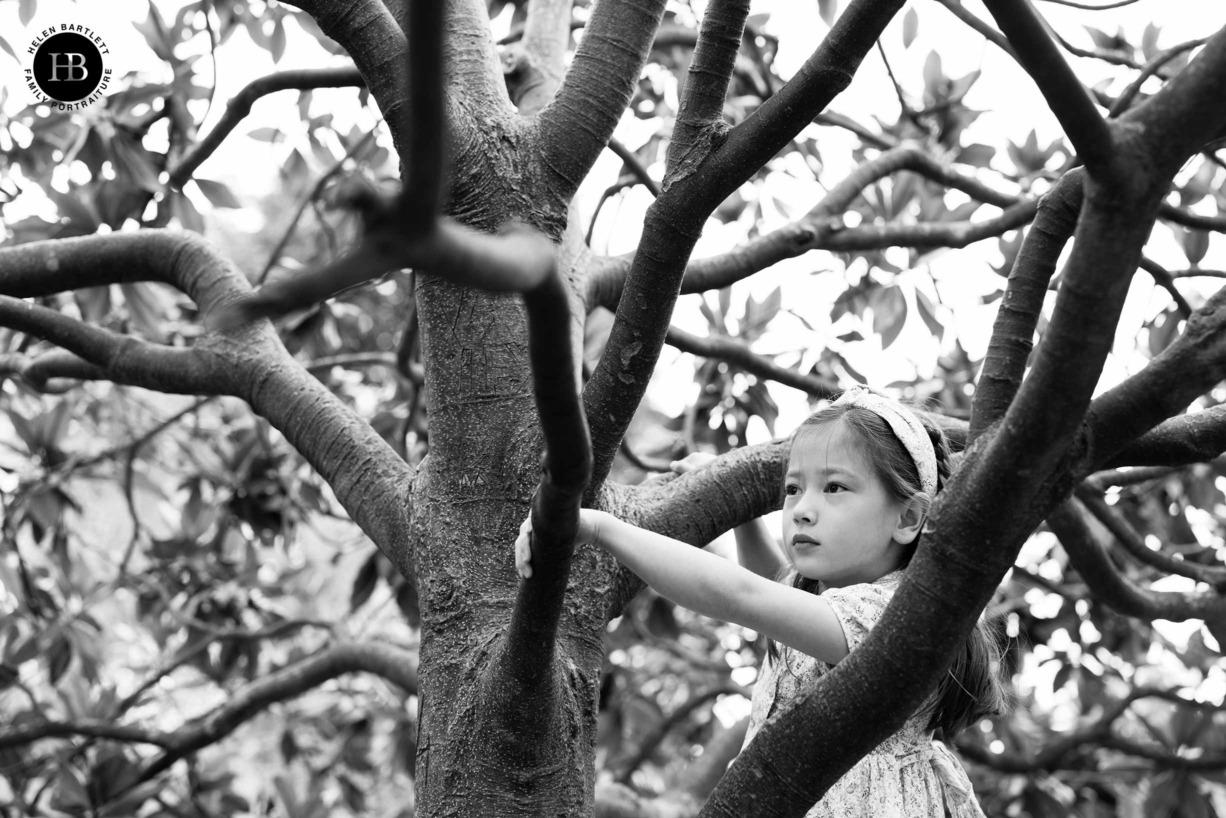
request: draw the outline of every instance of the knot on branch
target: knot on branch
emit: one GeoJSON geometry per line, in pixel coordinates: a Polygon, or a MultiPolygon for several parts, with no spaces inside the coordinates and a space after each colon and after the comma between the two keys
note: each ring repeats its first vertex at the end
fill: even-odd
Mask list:
{"type": "Polygon", "coordinates": [[[732,126],[720,118],[710,122],[697,130],[691,143],[681,151],[680,155],[671,163],[662,185],[662,191],[667,192],[672,185],[694,174],[711,155],[716,152],[727,138],[732,126]]]}

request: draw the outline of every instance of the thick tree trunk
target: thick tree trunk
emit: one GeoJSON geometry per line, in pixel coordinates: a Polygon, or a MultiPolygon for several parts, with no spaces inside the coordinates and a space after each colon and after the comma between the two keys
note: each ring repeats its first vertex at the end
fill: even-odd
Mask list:
{"type": "MultiPolygon", "coordinates": [[[[422,630],[417,785],[419,815],[433,816],[587,815],[593,808],[596,714],[610,568],[607,558],[588,549],[575,555],[553,665],[555,695],[547,702],[510,702],[509,708],[499,706],[509,692],[493,689],[489,680],[509,622],[518,587],[511,546],[540,478],[542,443],[532,389],[525,313],[520,296],[479,293],[424,274],[418,280],[417,296],[432,446],[414,487],[414,572],[418,585],[422,630]],[[543,729],[529,742],[525,725],[543,729]],[[498,716],[510,709],[512,721],[498,716]]],[[[510,154],[497,155],[498,148],[525,136],[504,122],[468,139],[465,152],[483,155],[454,178],[450,211],[463,220],[487,230],[514,221],[534,224],[558,238],[564,220],[510,154]]],[[[581,349],[582,306],[572,295],[576,349],[581,349]]]]}

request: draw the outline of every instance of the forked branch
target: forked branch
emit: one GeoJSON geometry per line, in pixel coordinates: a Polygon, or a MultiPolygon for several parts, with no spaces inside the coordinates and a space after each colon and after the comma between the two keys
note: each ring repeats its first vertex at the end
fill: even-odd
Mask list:
{"type": "Polygon", "coordinates": [[[1226,596],[1215,591],[1197,592],[1165,592],[1141,588],[1124,576],[1113,563],[1110,555],[1111,535],[1076,499],[1069,499],[1048,516],[1047,521],[1068,554],[1071,562],[1096,597],[1122,614],[1147,620],[1162,619],[1181,621],[1192,619],[1221,620],[1226,617],[1226,596]]]}
{"type": "Polygon", "coordinates": [[[1113,133],[1092,99],[1066,61],[1037,13],[1027,0],[986,0],[986,5],[1024,68],[1034,81],[1091,175],[1118,176],[1128,170],[1119,164],[1121,158],[1115,153],[1113,133]]]}

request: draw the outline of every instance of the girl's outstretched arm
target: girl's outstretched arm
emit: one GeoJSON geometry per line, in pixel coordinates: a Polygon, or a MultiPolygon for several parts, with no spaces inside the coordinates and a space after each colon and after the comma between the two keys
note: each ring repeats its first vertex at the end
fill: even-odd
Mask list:
{"type": "MultiPolygon", "coordinates": [[[[592,542],[599,544],[667,599],[702,614],[747,627],[832,665],[848,655],[848,645],[841,625],[828,603],[819,596],[769,580],[716,555],[622,521],[605,512],[582,509],[576,545],[592,542]]],[[[530,519],[523,523],[516,544],[516,564],[522,576],[531,576],[530,519]]]]}

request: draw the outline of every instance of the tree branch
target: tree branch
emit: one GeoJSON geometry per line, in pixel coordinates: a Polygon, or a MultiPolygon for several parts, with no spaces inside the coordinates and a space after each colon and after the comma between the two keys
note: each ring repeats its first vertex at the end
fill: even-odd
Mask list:
{"type": "Polygon", "coordinates": [[[272,705],[297,696],[343,674],[362,671],[378,675],[413,695],[417,690],[417,658],[415,654],[390,645],[370,643],[362,644],[350,643],[335,645],[259,679],[232,694],[223,705],[172,736],[173,744],[162,755],[151,761],[142,771],[138,783],[149,780],[167,769],[179,760],[223,738],[254,715],[272,705]]]}
{"type": "Polygon", "coordinates": [[[1226,375],[1226,290],[1219,290],[1190,317],[1182,334],[1139,372],[1101,395],[1094,401],[1089,419],[1098,458],[1110,457],[1117,448],[1174,414],[1183,410],[1194,400],[1226,375]]]}
{"type": "Polygon", "coordinates": [[[544,472],[533,502],[531,539],[533,575],[521,583],[491,689],[499,699],[498,714],[515,729],[511,731],[515,742],[529,752],[538,752],[555,703],[556,690],[551,686],[556,669],[555,647],[578,526],[578,513],[591,471],[591,447],[580,393],[576,354],[573,346],[569,286],[556,271],[542,285],[524,294],[529,324],[529,348],[535,397],[545,439],[544,472]]]}
{"type": "MultiPolygon", "coordinates": [[[[1134,702],[1146,698],[1158,698],[1192,708],[1218,708],[1183,698],[1176,691],[1146,687],[1133,690],[1125,698],[1106,707],[1100,716],[1050,743],[1032,755],[1000,754],[987,752],[981,746],[968,742],[958,742],[958,749],[969,759],[992,769],[1010,773],[1028,773],[1061,769],[1070,754],[1090,743],[1153,759],[1149,749],[1120,739],[1113,735],[1111,726],[1124,715],[1134,702]]],[[[1180,756],[1166,755],[1162,759],[1173,762],[1170,766],[1179,766],[1180,756]]]]}
{"type": "Polygon", "coordinates": [[[1175,174],[1186,158],[1220,135],[1226,127],[1226,91],[1219,80],[1226,71],[1226,27],[1211,37],[1190,63],[1155,94],[1133,108],[1116,120],[1135,142],[1133,155],[1158,177],[1168,179],[1175,174]]]}
{"type": "Polygon", "coordinates": [[[1017,55],[1017,59],[1034,81],[1092,176],[1112,176],[1118,178],[1131,170],[1122,165],[1113,149],[1115,141],[1111,129],[1049,35],[1044,23],[1027,0],[985,0],[985,4],[1017,55]]]}
{"type": "Polygon", "coordinates": [[[1131,582],[1113,565],[1110,555],[1110,533],[1086,511],[1085,507],[1075,499],[1069,499],[1047,516],[1048,524],[1059,539],[1072,563],[1095,597],[1122,614],[1151,621],[1157,618],[1183,622],[1189,619],[1219,620],[1226,616],[1226,597],[1214,592],[1166,592],[1143,589],[1131,582]]]}
{"type": "Polygon", "coordinates": [[[702,20],[699,41],[695,51],[669,150],[663,191],[648,210],[641,244],[627,278],[627,298],[621,299],[604,353],[583,393],[592,424],[593,456],[592,492],[603,483],[627,427],[643,395],[662,347],[686,262],[700,235],[705,218],[723,197],[705,203],[693,195],[708,174],[693,175],[717,147],[726,131],[722,116],[722,107],[748,12],[748,0],[719,0],[708,5],[702,20]]]}
{"type": "Polygon", "coordinates": [[[49,721],[21,726],[0,735],[0,750],[24,745],[46,738],[59,738],[77,736],[109,739],[123,742],[151,744],[167,748],[174,745],[173,735],[130,725],[117,725],[107,722],[91,720],[81,720],[72,722],[49,721]]]}
{"type": "Polygon", "coordinates": [[[697,692],[665,718],[658,722],[655,726],[644,738],[632,756],[626,759],[615,776],[615,780],[623,784],[628,784],[632,775],[653,753],[676,725],[687,718],[696,710],[712,700],[725,695],[738,695],[748,698],[750,692],[741,686],[729,683],[711,687],[697,692]]]}
{"type": "Polygon", "coordinates": [[[558,196],[565,200],[570,199],[606,145],[631,100],[664,12],[664,0],[644,0],[636,3],[605,3],[596,5],[578,48],[554,98],[538,115],[540,161],[551,177],[558,196]]]}
{"type": "Polygon", "coordinates": [[[728,336],[709,336],[704,338],[687,333],[674,327],[669,327],[665,342],[684,352],[712,359],[729,362],[762,379],[769,379],[803,391],[812,396],[820,398],[832,398],[842,391],[835,381],[812,375],[807,375],[778,365],[766,358],[755,353],[744,343],[728,336]]]}
{"type": "MultiPolygon", "coordinates": [[[[858,166],[800,220],[752,240],[723,255],[689,261],[681,287],[682,295],[726,287],[778,262],[817,249],[844,251],[901,246],[963,246],[1026,224],[1037,209],[1038,199],[1025,200],[996,190],[941,163],[914,146],[904,144],[858,166]],[[975,198],[1006,210],[1001,216],[980,222],[870,225],[850,229],[843,225],[843,213],[870,184],[897,172],[910,170],[934,181],[962,191],[975,198]]],[[[588,278],[588,307],[599,305],[613,310],[618,302],[632,261],[627,257],[603,265],[588,278]]]]}
{"type": "Polygon", "coordinates": [[[1167,573],[1187,577],[1210,585],[1219,593],[1226,592],[1226,567],[1207,566],[1174,558],[1163,553],[1149,548],[1138,532],[1130,525],[1117,508],[1108,505],[1100,494],[1083,486],[1075,494],[1081,502],[1131,556],[1144,563],[1167,573]]]}
{"type": "Polygon", "coordinates": [[[1150,162],[1125,140],[1115,162],[1146,171],[1101,181],[1090,175],[1084,187],[1085,203],[1054,314],[1034,368],[996,431],[973,444],[933,511],[925,538],[882,618],[867,640],[797,702],[786,719],[769,720],[716,789],[704,810],[705,815],[733,816],[749,810],[746,792],[755,792],[754,810],[801,815],[853,762],[902,725],[936,683],[1032,529],[1069,491],[1089,454],[1075,437],[1112,342],[1120,309],[1160,202],[1178,165],[1150,162]],[[993,512],[1000,497],[1009,497],[1014,513],[1006,516],[993,512]]]}
{"type": "Polygon", "coordinates": [[[543,109],[553,97],[562,80],[565,69],[565,55],[570,38],[572,0],[529,0],[522,41],[504,49],[503,64],[513,102],[518,106],[521,115],[529,116],[543,109]]]}
{"type": "Polygon", "coordinates": [[[1032,346],[1032,340],[1056,264],[1063,249],[1075,228],[1082,204],[1083,172],[1074,170],[1065,174],[1054,188],[1040,200],[1035,221],[1025,238],[1010,273],[990,338],[990,342],[973,400],[970,437],[973,441],[990,425],[1003,417],[1021,385],[1032,346]]]}
{"type": "Polygon", "coordinates": [[[206,313],[251,288],[244,277],[197,234],[165,230],[144,230],[29,243],[0,249],[0,293],[18,298],[41,297],[75,289],[112,284],[157,281],[182,290],[206,313]]]}
{"type": "Polygon", "coordinates": [[[1145,65],[1138,74],[1119,96],[1109,110],[1108,117],[1114,118],[1126,111],[1136,97],[1144,83],[1148,78],[1158,73],[1162,67],[1180,55],[1199,47],[1205,43],[1205,39],[1197,39],[1173,46],[1158,54],[1145,65]]]}
{"type": "Polygon", "coordinates": [[[21,331],[54,343],[91,365],[93,374],[121,383],[167,392],[186,394],[218,394],[227,388],[230,382],[220,362],[194,349],[185,349],[156,344],[89,325],[53,310],[30,302],[0,295],[0,325],[21,331]]]}
{"type": "Polygon", "coordinates": [[[969,27],[997,46],[1008,55],[1020,63],[1017,53],[1009,43],[1005,36],[969,11],[961,4],[960,0],[937,0],[940,4],[948,9],[952,14],[969,27]]]}
{"type": "MultiPolygon", "coordinates": [[[[242,398],[283,433],[332,487],[350,516],[408,577],[407,494],[414,472],[371,427],[292,359],[268,324],[256,324],[226,336],[206,332],[190,349],[163,348],[135,339],[116,340],[111,334],[50,311],[52,315],[39,314],[53,342],[80,346],[69,348],[90,362],[109,367],[107,376],[164,391],[178,389],[195,394],[228,394],[242,398]]],[[[195,301],[207,319],[250,290],[242,275],[195,234],[147,230],[26,244],[0,250],[0,292],[23,297],[36,297],[98,284],[158,281],[177,287],[195,301]]],[[[8,300],[8,314],[31,325],[35,305],[8,300]]]]}
{"type": "Polygon", "coordinates": [[[73,354],[61,351],[52,351],[33,356],[17,353],[0,353],[0,377],[15,376],[37,391],[47,394],[60,394],[74,388],[78,380],[108,380],[105,370],[73,354]]]}
{"type": "MultiPolygon", "coordinates": [[[[1226,406],[1216,406],[1209,409],[1176,417],[1163,422],[1108,457],[1100,458],[1095,467],[1110,468],[1122,466],[1177,466],[1209,461],[1226,451],[1226,406]]],[[[1095,440],[1105,438],[1111,427],[1107,423],[1118,415],[1114,412],[1104,412],[1095,407],[1090,416],[1095,440]]]]}
{"type": "Polygon", "coordinates": [[[449,125],[444,108],[444,20],[446,4],[435,0],[413,0],[409,3],[407,32],[409,39],[408,68],[409,99],[400,129],[407,148],[401,154],[405,187],[401,195],[398,209],[403,217],[402,228],[412,236],[426,231],[440,212],[445,192],[445,175],[448,165],[449,125]]]}
{"type": "Polygon", "coordinates": [[[214,127],[170,172],[165,186],[169,189],[181,188],[205,160],[210,157],[240,122],[249,114],[254,103],[264,96],[278,91],[291,89],[304,90],[320,88],[351,87],[361,87],[365,83],[356,67],[304,69],[278,72],[253,80],[229,101],[222,117],[214,127]]]}
{"type": "Polygon", "coordinates": [[[705,186],[691,193],[702,193],[703,206],[709,205],[708,213],[751,175],[763,166],[797,134],[820,114],[835,96],[848,86],[865,54],[872,49],[886,26],[904,3],[900,0],[877,0],[873,2],[852,2],[841,14],[824,40],[788,83],[732,130],[704,168],[705,186]]]}
{"type": "Polygon", "coordinates": [[[658,197],[662,191],[659,184],[652,178],[638,156],[615,138],[610,138],[607,147],[621,159],[639,182],[643,184],[653,196],[658,197]]]}

